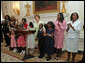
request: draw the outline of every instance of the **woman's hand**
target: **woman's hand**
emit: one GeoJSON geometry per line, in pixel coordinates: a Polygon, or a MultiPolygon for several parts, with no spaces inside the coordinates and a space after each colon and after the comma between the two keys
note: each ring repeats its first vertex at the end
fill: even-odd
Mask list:
{"type": "Polygon", "coordinates": [[[69,26],[72,24],[70,23],[66,25],[68,26],[67,27],[66,32],[70,31],[69,30],[69,26]]]}
{"type": "Polygon", "coordinates": [[[69,24],[66,25],[69,27],[69,24]]]}
{"type": "Polygon", "coordinates": [[[53,37],[53,33],[51,34],[47,34],[48,36],[53,37]]]}
{"type": "Polygon", "coordinates": [[[47,36],[47,33],[43,33],[44,36],[47,36]]]}
{"type": "Polygon", "coordinates": [[[28,31],[30,29],[28,28],[23,31],[28,31]]]}
{"type": "Polygon", "coordinates": [[[43,33],[46,33],[46,30],[43,30],[43,33]]]}
{"type": "Polygon", "coordinates": [[[54,30],[59,31],[57,29],[54,30]]]}
{"type": "Polygon", "coordinates": [[[69,26],[72,27],[71,23],[69,23],[69,26]]]}
{"type": "Polygon", "coordinates": [[[70,24],[72,23],[69,24],[71,28],[75,31],[74,27],[70,24]]]}
{"type": "Polygon", "coordinates": [[[6,34],[9,36],[9,33],[6,34]]]}
{"type": "Polygon", "coordinates": [[[46,30],[43,30],[43,35],[46,36],[47,36],[46,30]]]}
{"type": "Polygon", "coordinates": [[[60,26],[59,21],[58,23],[59,28],[60,26]]]}
{"type": "Polygon", "coordinates": [[[67,33],[69,30],[69,25],[66,30],[67,33]]]}
{"type": "Polygon", "coordinates": [[[35,38],[35,41],[39,40],[37,39],[39,38],[35,38]]]}
{"type": "Polygon", "coordinates": [[[6,34],[10,37],[11,37],[9,34],[9,33],[6,34]]]}

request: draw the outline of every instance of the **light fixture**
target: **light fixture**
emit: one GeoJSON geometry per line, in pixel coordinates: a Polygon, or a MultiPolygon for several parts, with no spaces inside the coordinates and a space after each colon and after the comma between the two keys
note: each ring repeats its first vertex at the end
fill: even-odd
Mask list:
{"type": "Polygon", "coordinates": [[[19,1],[15,1],[14,3],[13,1],[13,12],[15,12],[19,17],[20,13],[20,10],[19,1]]]}
{"type": "Polygon", "coordinates": [[[27,4],[24,6],[28,9],[27,10],[26,16],[29,16],[30,15],[29,10],[30,6],[31,7],[28,3],[27,1],[27,4]]]}
{"type": "Polygon", "coordinates": [[[62,3],[62,8],[61,12],[64,13],[66,13],[65,3],[67,3],[67,1],[61,1],[62,3]]]}

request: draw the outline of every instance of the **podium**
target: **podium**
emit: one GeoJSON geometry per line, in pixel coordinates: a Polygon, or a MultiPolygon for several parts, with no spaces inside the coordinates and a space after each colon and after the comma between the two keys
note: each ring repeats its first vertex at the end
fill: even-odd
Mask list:
{"type": "Polygon", "coordinates": [[[15,32],[18,34],[23,34],[24,35],[29,34],[33,34],[37,31],[35,30],[30,30],[26,31],[22,30],[16,30],[15,32]]]}
{"type": "MultiPolygon", "coordinates": [[[[33,34],[36,32],[36,30],[28,30],[28,31],[25,31],[23,30],[22,32],[21,30],[16,30],[15,32],[18,34],[20,34],[21,35],[22,34],[22,35],[33,34]]],[[[28,49],[26,48],[26,52],[23,58],[22,58],[22,60],[26,60],[30,58],[33,58],[34,56],[30,55],[30,54],[28,54],[28,49]]],[[[27,46],[26,46],[27,47],[27,46]]]]}

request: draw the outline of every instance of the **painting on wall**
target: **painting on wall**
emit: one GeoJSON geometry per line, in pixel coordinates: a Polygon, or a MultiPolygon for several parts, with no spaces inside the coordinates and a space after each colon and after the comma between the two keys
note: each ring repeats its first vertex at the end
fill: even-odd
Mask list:
{"type": "Polygon", "coordinates": [[[36,14],[46,13],[50,13],[59,12],[60,10],[60,1],[33,1],[33,13],[36,14]]]}

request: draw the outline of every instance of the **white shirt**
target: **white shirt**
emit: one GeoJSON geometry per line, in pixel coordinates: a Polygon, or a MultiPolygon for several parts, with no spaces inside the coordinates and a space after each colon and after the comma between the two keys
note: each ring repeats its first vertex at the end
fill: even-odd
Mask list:
{"type": "Polygon", "coordinates": [[[42,31],[44,29],[42,28],[38,31],[42,31]]]}
{"type": "Polygon", "coordinates": [[[36,31],[35,35],[37,36],[37,33],[39,29],[39,24],[42,23],[43,25],[43,30],[45,30],[44,23],[43,21],[39,20],[38,24],[35,20],[34,27],[34,28],[36,31]]]}
{"type": "MultiPolygon", "coordinates": [[[[74,27],[75,31],[70,27],[69,31],[66,33],[68,39],[69,38],[79,38],[79,33],[81,29],[82,26],[80,21],[78,20],[76,20],[73,24],[72,21],[66,22],[68,23],[66,24],[71,23],[72,26],[74,27]]],[[[67,29],[67,28],[66,27],[66,29],[67,29]]]]}

